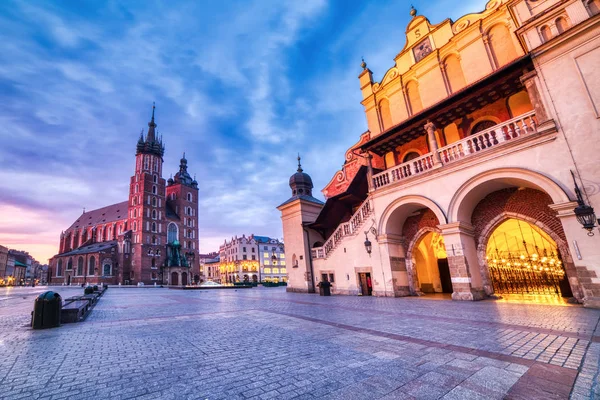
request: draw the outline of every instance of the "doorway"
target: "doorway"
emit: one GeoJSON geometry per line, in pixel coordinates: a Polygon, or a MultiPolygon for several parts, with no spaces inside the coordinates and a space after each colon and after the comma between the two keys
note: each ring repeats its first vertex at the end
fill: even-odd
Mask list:
{"type": "Polygon", "coordinates": [[[359,279],[360,287],[362,295],[368,296],[372,296],[372,283],[371,274],[369,273],[359,273],[359,279]]]}
{"type": "Polygon", "coordinates": [[[486,250],[486,261],[488,268],[490,281],[495,294],[511,294],[541,296],[572,297],[573,295],[557,244],[546,232],[526,221],[511,218],[496,227],[488,242],[486,250]]]}
{"type": "Polygon", "coordinates": [[[172,272],[171,275],[171,285],[179,285],[179,276],[177,272],[172,272]]]}
{"type": "Polygon", "coordinates": [[[452,283],[449,269],[448,258],[442,258],[437,260],[438,267],[439,271],[439,275],[442,289],[442,293],[452,293],[453,291],[452,283]]]}
{"type": "Polygon", "coordinates": [[[188,283],[188,279],[187,279],[188,277],[186,272],[183,272],[181,275],[182,283],[180,283],[184,286],[186,286],[188,283]]]}

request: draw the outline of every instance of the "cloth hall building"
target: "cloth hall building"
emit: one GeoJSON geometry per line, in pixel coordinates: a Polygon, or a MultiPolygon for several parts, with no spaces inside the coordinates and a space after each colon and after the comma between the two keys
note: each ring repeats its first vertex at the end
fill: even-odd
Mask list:
{"type": "Polygon", "coordinates": [[[173,178],[163,179],[163,157],[165,148],[156,128],[153,106],[152,116],[146,136],[142,133],[137,143],[134,174],[130,179],[128,200],[91,211],[84,211],[70,227],[60,235],[59,252],[50,261],[49,275],[53,284],[151,284],[186,285],[199,280],[198,263],[198,183],[189,175],[185,155],[181,158],[179,170],[173,178]]]}
{"type": "Polygon", "coordinates": [[[600,151],[600,6],[599,0],[490,0],[483,11],[434,24],[413,9],[406,31],[406,42],[381,80],[375,81],[364,60],[358,77],[368,129],[345,154],[344,165],[324,188],[325,204],[313,197],[310,177],[299,168],[290,180],[292,197],[280,206],[288,261],[288,291],[313,292],[320,281],[331,281],[333,294],[399,296],[447,293],[457,300],[479,300],[492,295],[519,294],[569,297],[589,307],[600,307],[600,233],[593,210],[600,211],[600,169],[597,162],[600,151]]]}

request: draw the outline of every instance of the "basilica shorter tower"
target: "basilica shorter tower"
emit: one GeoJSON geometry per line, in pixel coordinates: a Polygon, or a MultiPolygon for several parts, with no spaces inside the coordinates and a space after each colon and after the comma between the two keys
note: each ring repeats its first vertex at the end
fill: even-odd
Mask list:
{"type": "Polygon", "coordinates": [[[175,176],[167,180],[163,179],[163,159],[165,148],[155,122],[155,108],[154,105],[146,136],[142,132],[137,143],[135,169],[130,181],[128,200],[91,211],[84,212],[67,230],[61,233],[58,254],[51,259],[49,275],[53,284],[153,284],[188,285],[199,279],[198,264],[198,182],[187,172],[187,160],[184,154],[180,161],[179,169],[175,176]]]}

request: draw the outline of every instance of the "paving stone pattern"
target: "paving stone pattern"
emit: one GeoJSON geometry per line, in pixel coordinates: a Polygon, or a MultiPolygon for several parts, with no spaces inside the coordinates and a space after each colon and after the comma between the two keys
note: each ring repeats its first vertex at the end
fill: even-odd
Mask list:
{"type": "MultiPolygon", "coordinates": [[[[182,291],[157,288],[110,288],[84,322],[36,332],[28,327],[34,298],[47,288],[0,288],[0,399],[138,398],[143,399],[313,399],[523,399],[600,398],[598,367],[600,360],[600,311],[574,306],[557,306],[492,302],[455,302],[422,298],[326,297],[285,292],[284,288],[256,288],[249,290],[182,291]]],[[[67,297],[80,293],[82,288],[52,288],[67,297]]]]}

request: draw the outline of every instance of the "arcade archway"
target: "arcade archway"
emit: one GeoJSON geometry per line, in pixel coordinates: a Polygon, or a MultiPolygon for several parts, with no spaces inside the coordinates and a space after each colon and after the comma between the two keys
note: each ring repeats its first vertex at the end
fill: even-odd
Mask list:
{"type": "Polygon", "coordinates": [[[452,285],[447,256],[443,237],[438,230],[426,229],[418,235],[416,240],[413,245],[409,247],[409,254],[412,256],[410,262],[416,278],[413,282],[415,292],[430,293],[452,293],[452,285]]]}
{"type": "Polygon", "coordinates": [[[495,294],[543,295],[567,297],[573,296],[562,260],[558,245],[546,231],[526,221],[514,218],[510,218],[499,224],[492,232],[486,246],[486,262],[489,274],[490,284],[495,294]]]}

